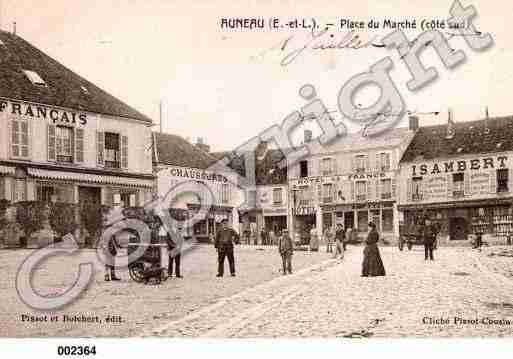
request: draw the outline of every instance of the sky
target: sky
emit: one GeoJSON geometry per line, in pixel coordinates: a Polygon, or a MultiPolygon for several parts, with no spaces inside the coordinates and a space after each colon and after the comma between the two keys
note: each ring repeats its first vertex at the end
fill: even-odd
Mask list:
{"type": "MultiPolygon", "coordinates": [[[[163,130],[193,140],[201,136],[216,151],[233,149],[272,125],[281,123],[286,116],[307,103],[297,93],[304,84],[314,84],[319,96],[330,110],[337,111],[337,95],[345,82],[358,73],[368,71],[369,67],[388,55],[395,64],[390,74],[409,110],[428,113],[441,110],[439,115],[420,115],[421,125],[447,123],[447,108],[452,108],[455,121],[475,120],[483,117],[487,105],[491,116],[513,115],[513,104],[510,98],[513,91],[513,38],[509,23],[513,8],[513,2],[462,1],[463,6],[474,5],[479,15],[473,22],[480,31],[491,33],[495,45],[487,51],[477,52],[470,49],[461,37],[450,39],[452,48],[463,50],[467,59],[465,63],[448,71],[430,48],[421,56],[426,64],[437,67],[439,78],[419,91],[410,92],[405,85],[410,75],[394,50],[377,48],[307,51],[286,67],[279,64],[285,53],[272,47],[293,35],[290,46],[300,47],[311,34],[306,30],[243,30],[221,29],[221,18],[279,18],[283,21],[295,18],[314,18],[320,22],[330,22],[346,18],[352,20],[417,19],[447,19],[452,2],[443,0],[423,1],[417,0],[359,1],[307,0],[211,1],[133,0],[50,0],[44,1],[0,0],[0,28],[11,31],[15,20],[17,34],[76,72],[148,116],[159,124],[159,103],[163,103],[163,130]]],[[[371,87],[361,92],[355,101],[365,106],[374,103],[380,92],[371,87]]],[[[359,30],[362,38],[382,38],[393,30],[359,30]]],[[[421,29],[404,31],[411,38],[420,34],[421,29]]],[[[336,39],[344,36],[347,30],[332,31],[336,39]]],[[[358,126],[349,123],[350,130],[359,130],[358,126]]],[[[339,113],[332,116],[343,121],[339,113]]]]}

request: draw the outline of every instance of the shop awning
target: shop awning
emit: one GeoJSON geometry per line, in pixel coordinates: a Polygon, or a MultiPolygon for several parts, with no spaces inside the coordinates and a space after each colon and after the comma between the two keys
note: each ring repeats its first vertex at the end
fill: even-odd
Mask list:
{"type": "Polygon", "coordinates": [[[59,171],[54,171],[42,169],[28,168],[28,172],[31,176],[42,179],[49,179],[65,181],[82,182],[93,183],[97,184],[118,185],[136,187],[151,188],[153,185],[153,181],[144,179],[129,178],[117,176],[88,174],[86,173],[79,173],[59,171]]]}
{"type": "Polygon", "coordinates": [[[13,167],[4,166],[0,165],[0,174],[9,174],[14,175],[15,171],[15,168],[13,167]]]}

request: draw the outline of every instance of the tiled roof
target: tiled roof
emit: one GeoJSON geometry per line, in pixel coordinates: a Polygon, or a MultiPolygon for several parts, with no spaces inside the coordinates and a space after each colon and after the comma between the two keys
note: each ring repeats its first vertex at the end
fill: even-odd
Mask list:
{"type": "Polygon", "coordinates": [[[214,163],[216,162],[216,158],[205,152],[196,146],[190,143],[183,138],[177,135],[154,132],[154,142],[156,142],[155,147],[158,159],[155,158],[155,151],[153,155],[153,162],[160,164],[183,167],[187,167],[201,169],[206,169],[214,163]]]}
{"type": "MultiPolygon", "coordinates": [[[[282,184],[286,183],[287,177],[287,167],[280,168],[279,163],[285,158],[281,150],[271,149],[266,151],[265,156],[261,159],[256,159],[255,169],[256,183],[258,185],[282,184]]],[[[233,152],[220,152],[210,153],[219,160],[226,157],[230,159],[228,166],[242,176],[245,176],[245,160],[244,156],[238,156],[233,152]]]]}
{"type": "Polygon", "coordinates": [[[489,153],[509,151],[513,151],[513,116],[505,117],[491,118],[487,120],[483,120],[464,122],[456,122],[454,126],[455,130],[454,135],[451,139],[446,139],[447,131],[447,125],[430,126],[420,127],[416,134],[404,153],[401,162],[408,162],[418,160],[427,160],[468,154],[489,153]]]}
{"type": "Polygon", "coordinates": [[[375,148],[386,148],[398,146],[410,140],[414,136],[414,132],[406,128],[401,127],[399,128],[393,128],[375,136],[363,136],[361,132],[353,133],[349,133],[337,139],[326,145],[320,145],[315,139],[310,145],[310,154],[325,154],[339,152],[353,152],[364,151],[375,148]]]}
{"type": "Polygon", "coordinates": [[[20,37],[4,31],[0,31],[0,91],[0,97],[63,107],[77,110],[135,119],[150,123],[151,119],[101,89],[56,61],[20,37]],[[45,81],[48,86],[33,85],[22,70],[34,71],[45,81]]]}

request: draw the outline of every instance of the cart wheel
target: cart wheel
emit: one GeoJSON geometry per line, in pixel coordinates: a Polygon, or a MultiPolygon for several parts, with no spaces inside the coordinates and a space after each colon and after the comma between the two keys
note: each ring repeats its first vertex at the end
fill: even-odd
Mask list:
{"type": "Polygon", "coordinates": [[[410,250],[411,252],[411,250],[413,246],[414,245],[410,242],[408,242],[407,246],[408,250],[410,250]]]}
{"type": "Polygon", "coordinates": [[[161,274],[161,278],[162,282],[168,281],[166,280],[170,277],[169,276],[165,270],[163,270],[161,274]]]}
{"type": "Polygon", "coordinates": [[[129,266],[129,274],[132,280],[133,280],[140,283],[144,281],[144,275],[143,277],[144,268],[144,264],[141,262],[137,262],[132,264],[129,266]]]}

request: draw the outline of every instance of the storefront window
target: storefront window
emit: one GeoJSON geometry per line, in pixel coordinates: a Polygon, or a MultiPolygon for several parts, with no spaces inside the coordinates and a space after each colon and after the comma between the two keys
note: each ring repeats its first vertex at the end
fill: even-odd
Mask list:
{"type": "Polygon", "coordinates": [[[19,202],[26,201],[27,199],[27,191],[26,180],[24,179],[16,179],[15,182],[13,190],[13,201],[15,202],[19,202]]]}
{"type": "Polygon", "coordinates": [[[360,211],[357,213],[358,219],[358,231],[360,232],[364,232],[368,231],[368,211],[360,211]]]}
{"type": "Polygon", "coordinates": [[[378,231],[381,229],[381,221],[380,210],[372,210],[370,214],[371,216],[371,221],[375,224],[378,231]]]}
{"type": "Polygon", "coordinates": [[[56,185],[46,182],[37,182],[36,185],[36,201],[49,202],[74,203],[74,187],[71,185],[56,185]]]}
{"type": "Polygon", "coordinates": [[[394,221],[393,214],[393,210],[391,209],[385,209],[383,210],[382,211],[382,231],[387,232],[389,232],[393,231],[393,219],[394,221]]]}
{"type": "Polygon", "coordinates": [[[332,213],[323,213],[323,225],[324,229],[333,227],[332,226],[333,224],[332,218],[333,219],[332,213]]]}
{"type": "Polygon", "coordinates": [[[207,235],[207,220],[202,220],[194,224],[194,235],[207,235]]]}

